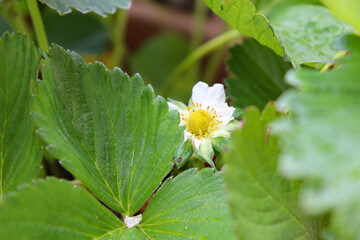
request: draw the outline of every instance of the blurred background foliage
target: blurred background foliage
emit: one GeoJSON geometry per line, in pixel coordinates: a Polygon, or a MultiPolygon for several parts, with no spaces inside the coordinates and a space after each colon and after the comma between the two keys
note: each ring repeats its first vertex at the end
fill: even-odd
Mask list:
{"type": "MultiPolygon", "coordinates": [[[[94,13],[83,14],[77,11],[61,16],[54,10],[40,3],[39,4],[49,43],[55,42],[67,49],[74,50],[83,56],[88,62],[101,61],[110,69],[116,66],[120,67],[130,74],[141,73],[145,81],[153,86],[158,94],[162,94],[163,87],[178,64],[194,49],[204,42],[215,37],[220,34],[226,29],[226,25],[220,18],[216,16],[199,0],[197,4],[192,0],[134,0],[130,11],[118,10],[116,14],[104,18],[94,13]]],[[[225,48],[221,48],[211,56],[205,58],[203,62],[193,64],[179,76],[180,80],[172,88],[168,97],[186,101],[190,97],[192,85],[207,75],[206,81],[210,83],[220,81],[225,77],[225,67],[219,63],[225,58],[225,48]],[[206,68],[206,63],[210,63],[211,68],[206,68]]],[[[33,32],[31,21],[25,1],[11,0],[3,0],[0,12],[0,35],[9,30],[25,32],[33,41],[37,41],[33,32]]]]}
{"type": "MultiPolygon", "coordinates": [[[[229,72],[224,63],[231,56],[226,48],[236,43],[242,43],[242,36],[235,34],[221,45],[210,49],[205,52],[194,53],[192,52],[204,43],[217,37],[229,29],[226,23],[212,12],[202,1],[188,0],[133,0],[131,9],[127,11],[119,10],[114,14],[104,18],[94,13],[83,14],[77,11],[61,16],[54,10],[40,3],[39,4],[49,43],[56,43],[70,50],[74,50],[83,56],[88,62],[101,61],[110,69],[117,66],[130,74],[141,73],[145,81],[153,86],[158,94],[187,102],[190,96],[192,86],[199,80],[209,83],[222,82],[226,77],[237,78],[235,68],[233,64],[229,72]]],[[[30,39],[36,41],[26,3],[24,0],[2,0],[0,14],[0,34],[8,30],[19,31],[27,34],[30,39]]],[[[270,19],[277,16],[284,8],[296,5],[320,5],[320,0],[253,0],[256,10],[270,19]]],[[[262,108],[267,100],[273,100],[282,93],[285,88],[280,86],[281,91],[277,90],[268,98],[251,102],[240,103],[238,108],[250,103],[262,108]]],[[[262,57],[262,52],[267,51],[261,45],[254,43],[251,47],[255,53],[261,53],[256,58],[262,57]]],[[[259,75],[250,77],[261,78],[261,70],[259,75]]],[[[249,82],[244,79],[239,82],[249,82]]],[[[242,67],[238,64],[238,70],[242,67]]]]}

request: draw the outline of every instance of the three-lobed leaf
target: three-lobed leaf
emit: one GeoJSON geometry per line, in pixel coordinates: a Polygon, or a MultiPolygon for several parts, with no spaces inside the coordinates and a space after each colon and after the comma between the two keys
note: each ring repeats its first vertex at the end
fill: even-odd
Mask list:
{"type": "Polygon", "coordinates": [[[39,135],[49,144],[48,149],[57,159],[61,159],[62,165],[83,182],[91,191],[97,197],[112,209],[130,217],[137,212],[158,187],[163,179],[169,172],[173,165],[172,159],[176,149],[183,139],[183,128],[179,126],[179,116],[175,111],[169,112],[166,100],[161,97],[155,98],[154,92],[150,86],[145,87],[141,78],[138,74],[131,78],[116,67],[111,73],[99,62],[87,65],[81,57],[74,52],[66,51],[57,45],[53,45],[45,57],[46,66],[42,69],[43,79],[39,84],[38,95],[34,100],[34,118],[39,128],[39,135]]]}
{"type": "Polygon", "coordinates": [[[108,14],[112,14],[115,13],[116,9],[129,9],[131,5],[131,0],[101,0],[103,1],[95,0],[81,0],[83,1],[75,0],[38,0],[41,2],[47,4],[51,8],[55,9],[60,15],[63,15],[69,13],[74,9],[75,9],[83,13],[94,12],[104,17],[108,14]]]}
{"type": "Polygon", "coordinates": [[[15,189],[17,185],[29,181],[37,175],[40,169],[38,165],[41,159],[41,151],[37,141],[30,113],[31,95],[31,89],[37,77],[39,58],[35,46],[28,43],[28,39],[20,33],[14,34],[5,33],[0,40],[0,119],[0,198],[6,193],[15,189]]]}
{"type": "Polygon", "coordinates": [[[277,172],[277,162],[279,151],[276,137],[272,136],[271,131],[267,126],[269,122],[278,117],[274,105],[268,105],[265,109],[262,115],[255,107],[249,107],[246,111],[243,128],[234,132],[232,138],[229,151],[225,156],[225,162],[227,163],[226,174],[226,181],[229,191],[229,196],[231,209],[236,221],[238,230],[238,234],[241,239],[257,240],[258,239],[276,240],[281,239],[293,240],[298,239],[318,239],[318,234],[315,220],[304,216],[299,209],[297,200],[300,184],[299,182],[292,182],[281,178],[277,172]]]}
{"type": "Polygon", "coordinates": [[[4,239],[11,240],[25,239],[84,240],[135,239],[156,239],[160,240],[177,239],[207,239],[212,240],[224,239],[235,240],[234,225],[226,200],[226,194],[221,173],[214,173],[212,169],[205,169],[195,175],[196,169],[191,169],[184,172],[173,179],[167,179],[152,198],[149,205],[144,214],[142,222],[136,227],[129,228],[109,210],[83,188],[72,185],[68,182],[54,178],[36,181],[33,185],[24,185],[19,191],[8,194],[3,201],[0,201],[0,234],[4,239]]]}
{"type": "Polygon", "coordinates": [[[233,101],[233,105],[237,107],[243,107],[251,105],[254,105],[261,109],[271,100],[275,100],[288,88],[284,80],[284,76],[287,70],[292,66],[272,51],[266,47],[262,46],[252,39],[245,39],[243,45],[236,45],[230,49],[230,57],[227,61],[227,67],[233,76],[227,79],[226,82],[228,86],[227,92],[233,101]]]}

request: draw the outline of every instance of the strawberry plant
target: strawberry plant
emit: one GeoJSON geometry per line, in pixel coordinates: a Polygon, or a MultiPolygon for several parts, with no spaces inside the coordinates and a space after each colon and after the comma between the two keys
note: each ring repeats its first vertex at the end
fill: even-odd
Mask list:
{"type": "Polygon", "coordinates": [[[360,162],[357,147],[360,133],[358,103],[360,72],[359,3],[355,0],[208,0],[184,1],[184,7],[171,1],[111,0],[98,1],[42,0],[0,0],[0,217],[0,240],[16,240],[205,239],[284,240],[307,239],[355,240],[360,238],[360,162]],[[150,28],[152,19],[159,25],[156,30],[150,28]],[[214,26],[221,26],[214,35],[214,26]]]}

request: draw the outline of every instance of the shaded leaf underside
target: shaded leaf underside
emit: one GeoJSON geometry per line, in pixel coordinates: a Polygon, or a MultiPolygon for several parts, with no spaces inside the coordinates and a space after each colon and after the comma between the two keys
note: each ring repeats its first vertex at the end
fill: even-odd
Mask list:
{"type": "Polygon", "coordinates": [[[108,14],[114,14],[117,8],[126,9],[130,8],[131,4],[131,0],[101,0],[103,1],[95,0],[38,0],[41,2],[47,4],[51,8],[55,9],[60,15],[66,14],[71,12],[72,8],[77,10],[83,13],[94,12],[104,17],[108,14]]]}

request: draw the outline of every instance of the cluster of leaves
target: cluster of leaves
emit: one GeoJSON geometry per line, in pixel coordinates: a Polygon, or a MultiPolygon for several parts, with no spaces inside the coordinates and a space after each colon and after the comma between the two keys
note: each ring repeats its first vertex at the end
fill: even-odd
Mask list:
{"type": "MultiPolygon", "coordinates": [[[[233,105],[240,108],[246,107],[242,127],[233,133],[228,150],[218,157],[224,162],[225,175],[210,168],[180,170],[176,177],[168,177],[184,136],[184,128],[179,125],[179,113],[169,110],[165,98],[155,95],[151,85],[146,86],[138,73],[132,77],[115,67],[111,72],[101,62],[87,64],[83,57],[53,43],[48,51],[36,48],[24,34],[5,33],[0,39],[0,197],[0,237],[8,240],[31,239],[247,239],[358,239],[360,222],[359,165],[357,145],[360,130],[358,126],[360,41],[356,36],[343,37],[334,48],[335,39],[360,29],[358,14],[360,5],[350,0],[346,12],[338,0],[310,1],[204,0],[208,7],[241,33],[253,38],[231,48],[227,66],[232,75],[226,80],[233,105]],[[46,143],[45,151],[58,160],[82,185],[53,177],[31,181],[39,175],[43,151],[38,136],[46,143]],[[336,55],[340,49],[349,51],[348,55],[332,65],[339,68],[321,74],[315,69],[300,69],[304,67],[321,68],[336,55]],[[124,222],[125,218],[142,214],[142,221],[135,227],[129,228],[124,222]],[[280,97],[279,104],[282,113],[277,111],[275,104],[267,103],[280,97]],[[333,16],[330,11],[346,23],[333,16]]],[[[145,77],[166,79],[169,70],[183,58],[186,43],[175,35],[164,35],[141,49],[130,61],[132,70],[143,69],[145,77]],[[161,76],[157,76],[158,69],[148,67],[148,55],[159,55],[167,65],[161,76]],[[171,48],[159,51],[164,41],[181,47],[170,56],[171,48]]],[[[128,0],[85,1],[39,0],[63,15],[74,9],[84,13],[92,11],[102,16],[114,13],[117,8],[128,9],[132,3],[128,0]]],[[[48,15],[49,20],[59,17],[48,15]]],[[[67,43],[79,47],[83,44],[67,43]]]]}
{"type": "MultiPolygon", "coordinates": [[[[75,188],[68,182],[55,179],[39,180],[32,185],[24,185],[19,191],[4,195],[4,202],[1,206],[0,233],[7,239],[36,239],[46,236],[56,239],[82,239],[147,238],[166,239],[178,236],[179,229],[183,230],[180,236],[188,236],[217,239],[222,231],[208,231],[208,229],[223,229],[227,231],[229,240],[233,238],[233,225],[225,199],[226,195],[221,174],[208,169],[195,174],[195,170],[191,169],[179,175],[174,179],[169,178],[157,189],[173,166],[172,158],[177,146],[183,141],[183,128],[179,126],[179,115],[173,111],[169,112],[166,100],[161,97],[155,97],[153,90],[150,86],[145,87],[140,76],[129,77],[118,69],[109,72],[102,63],[87,64],[77,53],[67,51],[56,45],[52,45],[48,54],[43,54],[45,64],[42,69],[42,80],[36,82],[36,93],[32,105],[32,116],[38,127],[38,135],[49,144],[46,149],[61,162],[64,167],[85,184],[92,194],[109,208],[126,216],[133,216],[153,193],[157,190],[143,216],[141,224],[135,229],[127,229],[124,223],[85,190],[81,188],[75,188]]],[[[3,146],[8,147],[2,150],[2,168],[1,196],[14,188],[14,184],[32,179],[37,173],[40,154],[36,143],[30,115],[30,85],[34,83],[36,76],[39,59],[34,46],[28,44],[26,37],[20,34],[5,34],[1,40],[1,55],[5,60],[2,68],[3,84],[4,110],[11,109],[2,121],[4,128],[2,132],[3,146]],[[11,131],[25,128],[32,137],[25,136],[26,131],[17,134],[11,131]],[[14,58],[21,59],[16,66],[9,64],[14,58]],[[26,115],[24,122],[12,120],[12,118],[24,118],[18,115],[26,115]],[[13,66],[25,71],[14,71],[13,66]],[[7,122],[10,122],[16,126],[8,126],[7,122]],[[22,48],[18,55],[10,53],[15,53],[22,48]],[[22,108],[13,106],[18,103],[22,108]]]]}

